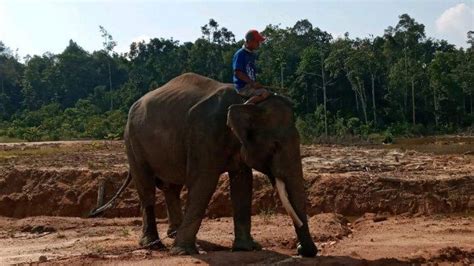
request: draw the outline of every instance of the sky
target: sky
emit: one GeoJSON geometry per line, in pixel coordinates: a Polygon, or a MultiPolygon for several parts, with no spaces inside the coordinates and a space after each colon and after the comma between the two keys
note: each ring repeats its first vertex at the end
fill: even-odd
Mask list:
{"type": "Polygon", "coordinates": [[[235,34],[237,39],[242,39],[246,31],[250,29],[262,30],[269,24],[291,27],[299,20],[307,19],[315,26],[332,34],[336,37],[348,32],[352,38],[357,37],[381,36],[386,28],[397,24],[399,15],[407,13],[418,22],[424,24],[427,36],[445,40],[459,47],[467,47],[467,30],[474,30],[474,0],[463,1],[445,0],[393,0],[295,1],[242,0],[238,1],[221,0],[217,1],[205,1],[189,0],[185,1],[117,0],[84,0],[80,1],[66,0],[0,0],[0,40],[13,51],[17,50],[20,57],[48,52],[59,53],[63,51],[71,38],[89,52],[103,48],[98,25],[103,25],[118,43],[115,52],[126,52],[132,42],[159,37],[172,38],[181,42],[194,41],[201,36],[200,27],[204,25],[212,18],[235,34]]]}

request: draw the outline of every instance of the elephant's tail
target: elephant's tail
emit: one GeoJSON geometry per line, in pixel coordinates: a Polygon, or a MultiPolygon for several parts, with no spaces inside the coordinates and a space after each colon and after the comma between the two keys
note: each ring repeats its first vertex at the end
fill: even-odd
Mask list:
{"type": "Polygon", "coordinates": [[[119,198],[122,193],[126,188],[129,184],[132,178],[130,171],[129,171],[126,179],[122,185],[113,197],[105,204],[90,211],[89,215],[88,216],[89,218],[94,217],[96,217],[101,214],[108,209],[112,207],[113,207],[114,204],[116,199],[119,198]]]}

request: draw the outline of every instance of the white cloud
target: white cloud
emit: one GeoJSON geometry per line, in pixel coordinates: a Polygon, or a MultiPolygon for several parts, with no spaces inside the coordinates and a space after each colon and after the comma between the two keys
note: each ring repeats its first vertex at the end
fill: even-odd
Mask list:
{"type": "Polygon", "coordinates": [[[440,33],[451,34],[455,33],[457,35],[462,34],[463,37],[465,37],[468,30],[474,30],[474,8],[470,7],[464,3],[460,3],[444,11],[441,15],[436,21],[436,28],[440,33]]]}

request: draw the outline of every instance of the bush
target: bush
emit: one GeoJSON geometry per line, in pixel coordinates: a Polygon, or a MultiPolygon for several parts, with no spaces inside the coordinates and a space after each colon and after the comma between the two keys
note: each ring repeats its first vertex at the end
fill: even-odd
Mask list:
{"type": "Polygon", "coordinates": [[[42,137],[41,131],[37,128],[39,127],[27,127],[23,132],[21,138],[26,140],[30,142],[33,141],[37,141],[41,140],[41,135],[42,137]]]}
{"type": "MultiPolygon", "coordinates": [[[[352,117],[344,118],[339,111],[335,116],[328,112],[327,114],[328,124],[328,137],[334,136],[340,138],[347,136],[359,135],[367,138],[374,130],[372,123],[367,124],[361,123],[360,118],[352,117]]],[[[318,138],[324,135],[325,132],[324,127],[324,113],[323,106],[319,106],[314,113],[305,115],[302,117],[297,117],[296,126],[299,131],[302,143],[312,143],[318,138]]]]}
{"type": "Polygon", "coordinates": [[[115,110],[101,113],[99,108],[89,100],[80,99],[73,107],[62,110],[59,104],[54,103],[43,106],[39,109],[34,111],[24,111],[13,116],[14,120],[10,123],[0,121],[0,136],[7,136],[10,138],[21,138],[30,141],[49,140],[72,139],[82,138],[105,139],[119,139],[123,136],[123,132],[127,117],[127,112],[120,110],[115,110]]]}
{"type": "Polygon", "coordinates": [[[427,135],[434,131],[433,127],[427,127],[421,124],[419,124],[413,125],[412,123],[404,122],[397,122],[387,127],[386,132],[391,134],[393,136],[411,137],[427,135]]]}
{"type": "Polygon", "coordinates": [[[387,130],[385,132],[384,130],[383,136],[382,134],[383,138],[382,142],[385,144],[389,144],[393,143],[393,140],[394,138],[391,132],[387,130]]]}
{"type": "Polygon", "coordinates": [[[311,114],[307,114],[302,117],[298,117],[296,122],[296,126],[299,132],[302,143],[309,143],[314,142],[315,138],[324,134],[324,111],[322,106],[318,106],[315,112],[311,114]]]}

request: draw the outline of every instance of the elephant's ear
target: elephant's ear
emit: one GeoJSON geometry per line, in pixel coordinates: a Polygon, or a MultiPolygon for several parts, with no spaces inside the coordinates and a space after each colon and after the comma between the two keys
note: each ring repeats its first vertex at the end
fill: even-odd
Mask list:
{"type": "Polygon", "coordinates": [[[232,130],[241,143],[245,146],[247,146],[249,139],[249,131],[253,128],[260,118],[262,112],[262,108],[257,106],[253,104],[237,104],[231,105],[228,109],[227,120],[227,124],[232,130]]]}

